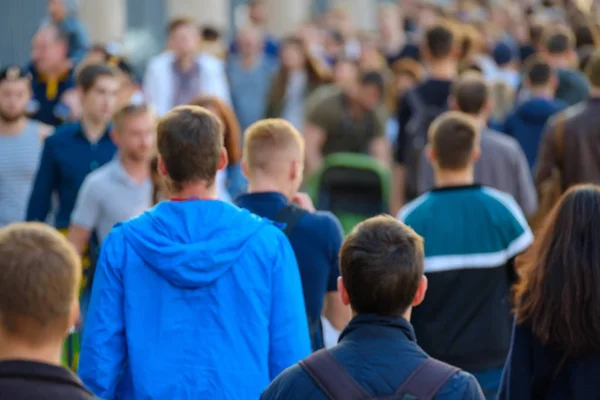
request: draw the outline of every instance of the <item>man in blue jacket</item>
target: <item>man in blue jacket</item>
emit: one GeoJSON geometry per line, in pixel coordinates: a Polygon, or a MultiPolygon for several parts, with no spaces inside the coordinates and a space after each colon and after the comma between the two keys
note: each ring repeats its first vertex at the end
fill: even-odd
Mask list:
{"type": "Polygon", "coordinates": [[[419,374],[423,379],[416,389],[430,389],[435,395],[435,400],[479,400],[484,398],[478,383],[473,376],[446,365],[449,370],[439,381],[431,378],[440,370],[431,368],[431,359],[418,345],[410,320],[412,309],[423,301],[427,287],[427,279],[424,275],[424,254],[423,239],[408,227],[389,216],[380,216],[368,220],[358,225],[343,243],[340,255],[341,276],[337,283],[342,301],[351,307],[355,315],[340,337],[339,344],[326,353],[322,350],[281,374],[262,395],[262,400],[306,400],[364,398],[387,398],[395,393],[405,395],[405,399],[422,398],[410,395],[415,393],[410,390],[403,391],[412,374],[422,370],[419,374]]]}
{"type": "Polygon", "coordinates": [[[284,233],[270,222],[229,204],[216,200],[215,174],[227,166],[227,154],[223,146],[222,124],[213,114],[199,107],[182,106],[171,110],[158,124],[159,171],[173,196],[140,216],[115,227],[105,240],[97,269],[82,347],[79,372],[82,379],[94,393],[101,398],[151,399],[256,399],[269,382],[286,368],[310,353],[310,342],[298,266],[292,249],[284,233]]]}

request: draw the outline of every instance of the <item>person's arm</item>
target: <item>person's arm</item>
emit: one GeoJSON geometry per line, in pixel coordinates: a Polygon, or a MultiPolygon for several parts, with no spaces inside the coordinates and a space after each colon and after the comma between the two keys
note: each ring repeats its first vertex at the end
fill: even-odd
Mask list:
{"type": "Polygon", "coordinates": [[[381,108],[375,110],[375,130],[374,135],[369,144],[369,154],[373,157],[381,162],[385,167],[389,167],[391,164],[391,154],[389,142],[386,137],[386,122],[388,118],[387,112],[383,109],[383,105],[381,108]]]}
{"type": "Polygon", "coordinates": [[[476,378],[469,374],[468,380],[464,386],[464,389],[460,397],[460,400],[487,400],[483,393],[481,388],[476,378]]]}
{"type": "Polygon", "coordinates": [[[341,225],[335,216],[331,215],[331,222],[327,237],[330,241],[329,252],[329,276],[327,288],[327,292],[325,296],[323,310],[323,315],[333,326],[336,330],[342,330],[349,323],[351,316],[351,309],[343,304],[339,295],[337,287],[337,282],[340,275],[339,270],[339,253],[344,237],[344,233],[341,225]]]}
{"type": "Polygon", "coordinates": [[[411,112],[405,95],[400,102],[397,115],[398,123],[398,135],[397,144],[394,155],[394,165],[392,171],[392,183],[391,188],[390,211],[392,215],[396,215],[405,203],[406,187],[406,170],[405,166],[406,158],[406,151],[408,144],[408,140],[406,132],[406,127],[411,117],[411,112]]]}
{"type": "Polygon", "coordinates": [[[515,320],[509,353],[506,360],[498,394],[498,400],[527,400],[531,398],[532,378],[531,351],[531,334],[526,331],[526,326],[517,324],[515,320]]]}
{"type": "Polygon", "coordinates": [[[46,139],[54,133],[54,127],[50,125],[42,124],[40,124],[39,133],[39,135],[40,141],[44,142],[46,139]]]}
{"type": "Polygon", "coordinates": [[[94,184],[93,175],[86,177],[83,183],[78,194],[74,210],[72,214],[67,238],[73,245],[78,252],[82,254],[89,242],[92,233],[97,225],[100,213],[100,199],[102,196],[99,188],[94,184]]]}
{"type": "Polygon", "coordinates": [[[210,57],[209,60],[210,64],[207,63],[207,68],[210,68],[211,73],[210,75],[209,82],[206,82],[206,86],[203,94],[215,96],[230,106],[232,104],[231,95],[228,78],[227,79],[225,64],[224,62],[212,56],[205,55],[204,57],[210,57]]]}
{"type": "Polygon", "coordinates": [[[536,212],[538,204],[537,194],[533,180],[525,154],[520,146],[515,146],[513,175],[516,180],[516,184],[517,188],[515,198],[517,202],[521,207],[526,216],[531,216],[536,212]]]}
{"type": "Polygon", "coordinates": [[[104,241],[96,269],[90,304],[86,320],[79,364],[79,376],[87,387],[99,398],[113,399],[127,356],[124,316],[124,295],[121,269],[123,238],[119,231],[112,231],[104,241]]]}
{"type": "Polygon", "coordinates": [[[54,158],[54,154],[52,142],[50,136],[46,141],[43,149],[40,164],[36,176],[29,201],[26,218],[27,221],[31,221],[46,222],[51,205],[52,192],[56,189],[58,180],[58,173],[54,158]]]}
{"type": "Polygon", "coordinates": [[[557,164],[555,129],[557,122],[557,118],[553,118],[553,122],[547,125],[543,133],[539,148],[538,155],[535,167],[534,179],[536,187],[537,187],[551,176],[553,170],[557,164]]]}
{"type": "Polygon", "coordinates": [[[271,264],[273,269],[272,282],[271,315],[269,327],[269,372],[271,380],[275,379],[282,371],[306,357],[311,353],[311,346],[308,325],[300,275],[295,255],[288,240],[282,232],[277,231],[274,256],[271,264]]]}
{"type": "Polygon", "coordinates": [[[326,138],[326,132],[320,127],[309,122],[306,122],[303,129],[305,144],[305,150],[306,168],[307,176],[319,168],[323,160],[323,155],[322,151],[326,138]]]}
{"type": "Polygon", "coordinates": [[[91,237],[92,231],[85,227],[79,225],[75,225],[71,224],[68,231],[67,238],[69,241],[75,248],[79,255],[83,255],[91,237]]]}

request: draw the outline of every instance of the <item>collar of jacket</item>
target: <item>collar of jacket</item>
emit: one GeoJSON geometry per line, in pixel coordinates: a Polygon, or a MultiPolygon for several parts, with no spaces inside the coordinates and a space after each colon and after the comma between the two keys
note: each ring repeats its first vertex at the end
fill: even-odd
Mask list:
{"type": "Polygon", "coordinates": [[[413,328],[409,321],[401,317],[380,316],[373,314],[359,314],[352,319],[348,325],[343,331],[340,336],[339,341],[348,340],[357,340],[375,338],[384,338],[403,339],[416,342],[416,336],[413,328]]]}

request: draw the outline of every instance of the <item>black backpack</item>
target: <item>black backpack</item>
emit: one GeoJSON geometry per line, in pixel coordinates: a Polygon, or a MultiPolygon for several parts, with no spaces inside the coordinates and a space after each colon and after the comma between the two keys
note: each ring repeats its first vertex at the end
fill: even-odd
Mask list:
{"type": "MultiPolygon", "coordinates": [[[[326,350],[319,350],[299,363],[330,400],[361,400],[374,398],[359,385],[336,359],[326,350]]],[[[432,400],[438,391],[459,369],[435,359],[428,358],[418,366],[397,390],[394,395],[377,399],[402,400],[432,400]]]]}
{"type": "Polygon", "coordinates": [[[406,95],[406,99],[410,108],[412,115],[405,128],[407,140],[404,144],[408,147],[403,150],[407,156],[406,161],[407,176],[406,181],[406,189],[407,201],[419,196],[417,184],[421,155],[428,141],[428,130],[432,122],[440,115],[448,110],[447,105],[441,107],[425,103],[416,90],[410,90],[406,95]]]}

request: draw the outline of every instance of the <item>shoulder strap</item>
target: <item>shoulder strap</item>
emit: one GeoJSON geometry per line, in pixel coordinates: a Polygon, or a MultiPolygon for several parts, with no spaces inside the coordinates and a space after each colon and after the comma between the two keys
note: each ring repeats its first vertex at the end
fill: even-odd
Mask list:
{"type": "Polygon", "coordinates": [[[460,370],[455,367],[433,358],[429,358],[420,364],[406,380],[397,391],[395,395],[400,396],[411,395],[420,400],[431,400],[442,386],[446,383],[449,378],[460,370]]]}
{"type": "Polygon", "coordinates": [[[331,400],[358,400],[371,398],[372,396],[359,386],[357,382],[352,378],[344,368],[331,354],[328,350],[323,349],[314,353],[300,363],[303,369],[310,375],[313,380],[326,395],[331,400]]]}
{"type": "Polygon", "coordinates": [[[274,221],[276,222],[283,223],[286,225],[283,230],[286,236],[289,237],[293,231],[298,222],[301,217],[306,211],[299,207],[293,204],[288,204],[287,206],[283,207],[279,213],[275,216],[274,221]]]}

